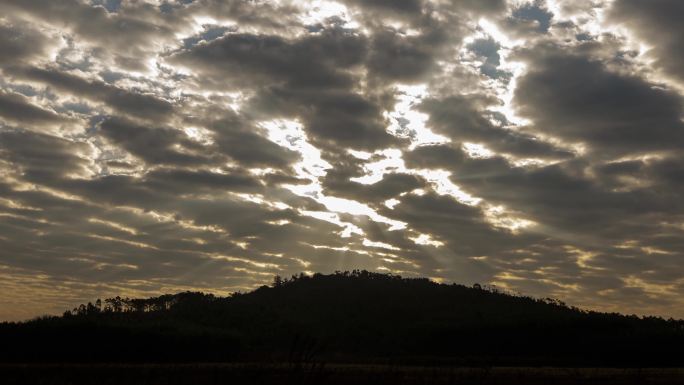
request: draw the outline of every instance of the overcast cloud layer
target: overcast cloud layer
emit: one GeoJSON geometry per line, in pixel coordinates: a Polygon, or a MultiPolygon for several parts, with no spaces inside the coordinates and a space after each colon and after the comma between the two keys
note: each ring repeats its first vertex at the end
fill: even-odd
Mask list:
{"type": "Polygon", "coordinates": [[[58,312],[81,302],[112,295],[144,296],[184,290],[200,290],[223,294],[267,284],[275,274],[365,269],[467,284],[487,283],[528,295],[558,297],[573,305],[606,311],[684,317],[684,49],[684,3],[680,0],[343,0],[339,1],[97,0],[3,0],[0,11],[0,321],[58,312]]]}

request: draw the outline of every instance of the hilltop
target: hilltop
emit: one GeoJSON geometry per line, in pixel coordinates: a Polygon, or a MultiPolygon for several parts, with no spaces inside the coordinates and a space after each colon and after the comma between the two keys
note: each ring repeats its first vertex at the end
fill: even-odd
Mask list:
{"type": "Polygon", "coordinates": [[[410,279],[364,271],[329,274],[301,275],[286,279],[276,278],[271,286],[263,286],[253,291],[224,297],[188,292],[145,299],[112,298],[83,305],[58,317],[43,317],[26,322],[0,324],[0,339],[4,342],[0,360],[6,362],[272,362],[293,363],[312,362],[442,364],[470,365],[575,366],[683,366],[684,358],[680,353],[684,345],[684,321],[593,312],[567,306],[559,300],[530,298],[501,292],[495,289],[436,283],[426,279],[410,279]]]}

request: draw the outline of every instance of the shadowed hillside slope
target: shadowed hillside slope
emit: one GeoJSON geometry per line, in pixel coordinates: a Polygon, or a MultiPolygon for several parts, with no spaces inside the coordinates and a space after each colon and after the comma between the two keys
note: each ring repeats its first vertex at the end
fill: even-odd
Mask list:
{"type": "Polygon", "coordinates": [[[4,344],[0,360],[17,362],[112,361],[124,362],[257,361],[294,363],[331,362],[485,365],[636,366],[682,366],[684,362],[684,321],[591,312],[565,306],[562,302],[510,295],[495,290],[434,283],[426,279],[409,279],[363,271],[328,275],[298,276],[286,281],[276,277],[272,286],[264,286],[254,291],[222,298],[200,293],[182,293],[146,299],[113,298],[79,307],[61,317],[45,317],[22,323],[0,324],[0,336],[4,344]]]}

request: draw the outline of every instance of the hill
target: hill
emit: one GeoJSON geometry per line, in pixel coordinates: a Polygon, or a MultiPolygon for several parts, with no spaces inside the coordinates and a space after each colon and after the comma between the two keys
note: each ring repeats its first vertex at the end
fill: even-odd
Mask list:
{"type": "Polygon", "coordinates": [[[557,300],[516,296],[489,289],[451,284],[440,284],[424,279],[410,279],[364,271],[353,271],[328,275],[296,276],[284,281],[277,276],[272,286],[264,286],[251,292],[224,297],[188,292],[145,299],[112,298],[81,306],[58,317],[43,317],[26,322],[0,324],[0,339],[4,343],[0,355],[1,362],[259,362],[308,363],[312,362],[440,364],[514,366],[683,366],[684,321],[593,312],[570,307],[557,300]]]}

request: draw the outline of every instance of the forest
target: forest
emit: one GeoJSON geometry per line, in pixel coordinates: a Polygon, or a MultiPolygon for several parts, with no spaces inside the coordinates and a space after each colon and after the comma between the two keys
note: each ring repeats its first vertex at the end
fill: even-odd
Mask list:
{"type": "Polygon", "coordinates": [[[355,270],[330,274],[296,275],[289,278],[275,277],[272,284],[249,292],[222,297],[196,292],[186,292],[143,299],[114,297],[81,305],[58,316],[44,316],[24,322],[0,324],[0,362],[140,363],[282,363],[290,365],[312,365],[326,363],[389,365],[558,367],[683,367],[684,321],[590,311],[568,306],[558,299],[529,297],[505,292],[494,287],[436,283],[424,278],[404,278],[394,275],[355,270]]]}

